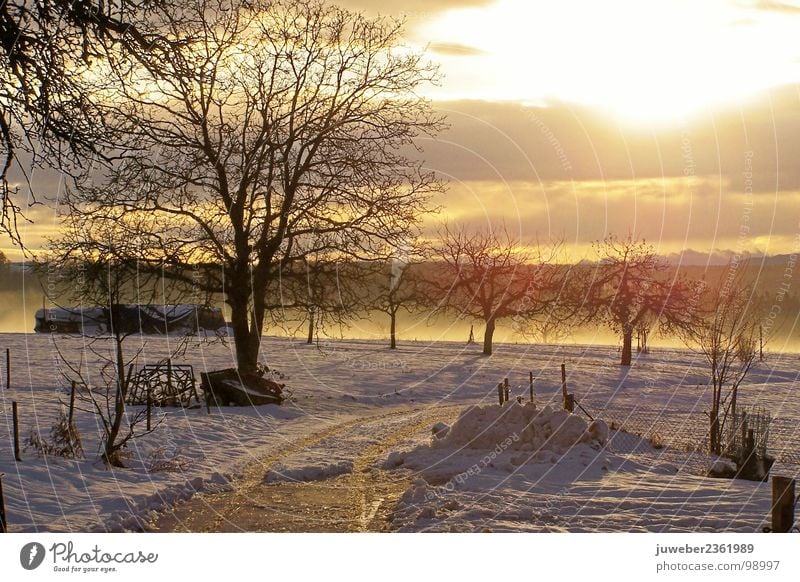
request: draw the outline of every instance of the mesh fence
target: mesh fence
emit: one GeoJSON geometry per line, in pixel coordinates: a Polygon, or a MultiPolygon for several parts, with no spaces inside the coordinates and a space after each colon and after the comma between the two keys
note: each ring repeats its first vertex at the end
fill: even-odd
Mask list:
{"type": "MultiPolygon", "coordinates": [[[[585,401],[579,400],[580,407],[576,407],[575,412],[603,420],[612,427],[641,437],[650,441],[655,447],[667,447],[693,453],[707,453],[709,446],[709,418],[701,411],[670,411],[636,408],[596,407],[585,401]]],[[[758,447],[774,458],[782,471],[794,474],[800,473],[800,428],[795,420],[772,416],[761,408],[751,422],[750,428],[756,428],[758,447]]],[[[731,434],[726,440],[737,446],[741,439],[731,434]]],[[[729,419],[729,427],[741,426],[741,419],[729,419]]]]}

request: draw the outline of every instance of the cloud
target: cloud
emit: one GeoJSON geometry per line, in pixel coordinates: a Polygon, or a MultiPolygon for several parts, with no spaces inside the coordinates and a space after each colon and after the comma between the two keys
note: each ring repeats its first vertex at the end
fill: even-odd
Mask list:
{"type": "Polygon", "coordinates": [[[485,54],[484,51],[474,47],[457,43],[435,43],[430,44],[428,48],[432,52],[440,55],[449,56],[479,56],[485,54]]]}
{"type": "Polygon", "coordinates": [[[374,13],[401,15],[421,15],[437,13],[451,9],[469,8],[490,5],[496,0],[399,0],[389,3],[382,0],[332,0],[333,3],[349,9],[374,13]]]}
{"type": "Polygon", "coordinates": [[[551,103],[546,106],[523,106],[519,104],[476,101],[441,102],[436,105],[446,116],[451,127],[436,139],[423,141],[425,161],[429,167],[456,181],[479,181],[618,180],[671,177],[715,177],[727,181],[731,191],[769,193],[800,189],[800,168],[796,163],[796,152],[800,150],[800,99],[794,86],[773,92],[760,103],[747,108],[716,112],[688,123],[648,130],[616,123],[612,118],[587,109],[563,103],[551,103]]]}
{"type": "Polygon", "coordinates": [[[778,196],[754,196],[732,191],[729,184],[716,178],[688,180],[680,178],[630,180],[529,182],[519,181],[455,182],[438,201],[444,208],[443,215],[426,218],[426,234],[435,237],[436,227],[443,219],[472,228],[484,228],[502,223],[524,240],[561,240],[572,258],[584,257],[592,242],[612,233],[646,238],[663,254],[676,253],[687,247],[705,251],[716,248],[732,249],[737,252],[760,250],[770,254],[799,252],[800,245],[797,207],[800,203],[800,191],[785,192],[778,196]]]}
{"type": "Polygon", "coordinates": [[[800,6],[783,2],[768,0],[759,0],[754,6],[755,9],[760,11],[781,13],[786,14],[800,15],[800,6]]]}

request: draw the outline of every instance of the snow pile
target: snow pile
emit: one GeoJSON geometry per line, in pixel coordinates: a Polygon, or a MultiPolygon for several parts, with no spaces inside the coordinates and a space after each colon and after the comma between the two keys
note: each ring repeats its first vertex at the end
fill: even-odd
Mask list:
{"type": "Polygon", "coordinates": [[[534,403],[514,404],[503,407],[492,405],[478,405],[467,407],[450,428],[440,423],[433,427],[431,441],[420,443],[411,450],[395,450],[388,455],[383,465],[387,469],[410,469],[432,486],[452,482],[461,489],[468,483],[479,483],[487,472],[518,473],[522,472],[533,479],[570,482],[577,479],[600,478],[603,472],[620,465],[623,461],[603,450],[609,436],[609,429],[603,421],[588,422],[579,416],[547,406],[539,409],[534,403]]]}
{"type": "Polygon", "coordinates": [[[471,406],[465,409],[449,430],[442,422],[433,428],[434,438],[431,444],[432,448],[464,448],[480,450],[492,450],[500,446],[504,449],[532,452],[550,451],[562,454],[577,444],[584,443],[600,448],[607,441],[609,433],[607,425],[600,420],[589,423],[581,417],[562,410],[555,410],[549,406],[539,409],[533,402],[522,405],[514,404],[505,407],[495,406],[471,406]]]}

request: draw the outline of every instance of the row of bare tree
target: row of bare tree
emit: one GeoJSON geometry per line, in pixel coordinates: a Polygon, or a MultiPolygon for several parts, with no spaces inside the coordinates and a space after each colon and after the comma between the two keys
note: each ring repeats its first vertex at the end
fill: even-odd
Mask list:
{"type": "MultiPolygon", "coordinates": [[[[381,311],[389,317],[390,348],[397,348],[397,317],[400,310],[430,315],[444,312],[484,324],[483,354],[492,354],[494,330],[499,321],[510,320],[516,332],[536,327],[551,330],[586,325],[606,325],[621,336],[623,366],[632,364],[632,333],[655,330],[679,336],[704,356],[711,370],[712,400],[710,413],[711,452],[720,453],[726,420],[735,415],[739,388],[757,356],[759,324],[763,316],[742,264],[729,266],[719,281],[692,280],[681,276],[677,270],[668,266],[645,241],[610,236],[594,245],[595,258],[571,265],[559,259],[559,245],[523,244],[505,230],[471,232],[463,228],[444,228],[431,244],[406,245],[391,261],[356,261],[340,254],[316,255],[281,269],[265,294],[266,313],[275,324],[286,321],[286,311],[304,312],[309,344],[329,325],[344,325],[368,311],[381,311]]],[[[116,391],[108,396],[116,409],[109,413],[107,458],[113,460],[125,435],[132,435],[135,422],[125,429],[123,409],[137,355],[123,354],[123,342],[134,331],[115,324],[120,303],[203,301],[202,297],[188,295],[196,290],[197,277],[212,271],[211,265],[200,265],[191,272],[154,271],[137,260],[124,261],[117,245],[104,250],[109,254],[77,262],[72,255],[73,243],[87,244],[85,237],[76,242],[61,237],[53,252],[64,245],[66,261],[47,262],[44,266],[62,282],[60,288],[82,304],[107,306],[114,353],[108,360],[109,384],[116,391]]]]}

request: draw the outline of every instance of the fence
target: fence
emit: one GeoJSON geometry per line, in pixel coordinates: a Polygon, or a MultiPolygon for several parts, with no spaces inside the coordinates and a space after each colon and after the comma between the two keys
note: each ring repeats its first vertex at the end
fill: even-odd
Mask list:
{"type": "MultiPolygon", "coordinates": [[[[709,447],[709,419],[702,411],[660,411],[641,408],[625,409],[617,409],[613,407],[597,408],[589,406],[585,401],[581,400],[581,404],[594,416],[603,420],[610,426],[641,437],[648,440],[656,448],[667,447],[693,453],[707,454],[709,447]]],[[[760,417],[751,416],[748,426],[763,436],[756,439],[756,448],[762,456],[765,452],[781,465],[781,469],[792,474],[800,474],[800,438],[795,423],[788,419],[774,418],[762,409],[759,413],[760,417]]],[[[736,438],[732,435],[725,439],[732,449],[741,445],[741,415],[737,414],[738,418],[732,418],[727,421],[728,429],[733,433],[735,426],[740,429],[736,438]]]]}

